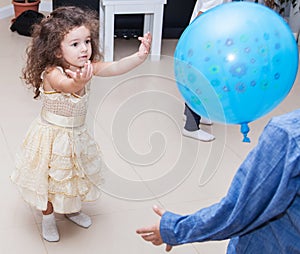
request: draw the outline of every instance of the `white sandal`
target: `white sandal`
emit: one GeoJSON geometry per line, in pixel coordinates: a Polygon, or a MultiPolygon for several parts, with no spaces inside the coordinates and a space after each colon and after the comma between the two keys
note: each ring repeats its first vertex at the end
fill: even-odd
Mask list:
{"type": "Polygon", "coordinates": [[[91,226],[92,222],[90,217],[82,212],[76,212],[78,213],[65,214],[65,217],[74,223],[84,228],[87,228],[91,226]]]}

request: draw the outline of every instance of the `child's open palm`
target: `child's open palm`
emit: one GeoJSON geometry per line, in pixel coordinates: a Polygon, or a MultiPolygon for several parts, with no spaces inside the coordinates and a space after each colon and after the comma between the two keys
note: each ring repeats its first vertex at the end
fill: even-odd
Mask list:
{"type": "Polygon", "coordinates": [[[77,71],[72,71],[68,69],[64,71],[68,74],[69,77],[73,79],[76,84],[76,85],[80,85],[84,86],[85,85],[90,81],[93,76],[93,67],[90,61],[89,61],[80,69],[75,70],[77,71]]]}

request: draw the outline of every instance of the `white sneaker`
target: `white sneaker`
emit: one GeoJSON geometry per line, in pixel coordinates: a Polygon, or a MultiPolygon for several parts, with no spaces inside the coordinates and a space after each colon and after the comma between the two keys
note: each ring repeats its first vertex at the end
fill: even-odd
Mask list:
{"type": "Polygon", "coordinates": [[[213,140],[216,138],[213,135],[206,132],[200,129],[196,131],[188,131],[185,129],[183,129],[183,132],[182,132],[184,136],[196,139],[197,140],[208,142],[213,140]]]}
{"type": "Polygon", "coordinates": [[[42,222],[42,234],[44,239],[50,242],[55,242],[59,241],[59,235],[55,219],[54,213],[52,213],[48,215],[43,215],[42,222]]]}
{"type": "Polygon", "coordinates": [[[90,217],[82,212],[76,212],[78,213],[66,214],[65,213],[65,217],[69,219],[71,221],[80,226],[84,228],[87,228],[91,226],[92,222],[90,217]]]}
{"type": "Polygon", "coordinates": [[[212,125],[213,123],[211,120],[203,117],[201,117],[200,122],[200,124],[208,125],[212,125]]]}

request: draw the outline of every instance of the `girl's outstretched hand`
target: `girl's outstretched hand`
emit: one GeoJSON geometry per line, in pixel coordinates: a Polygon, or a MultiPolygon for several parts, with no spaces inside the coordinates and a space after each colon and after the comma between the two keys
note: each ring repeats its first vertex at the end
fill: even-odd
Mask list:
{"type": "Polygon", "coordinates": [[[147,57],[150,52],[152,40],[152,36],[149,31],[142,37],[138,37],[138,41],[139,39],[141,42],[138,53],[139,58],[143,59],[143,60],[147,58],[147,57]]]}
{"type": "Polygon", "coordinates": [[[81,69],[77,69],[75,72],[68,69],[66,70],[65,71],[69,77],[73,79],[75,83],[80,84],[85,84],[90,81],[93,76],[93,66],[89,60],[88,62],[84,64],[84,65],[81,69]]]}
{"type": "MultiPolygon", "coordinates": [[[[136,231],[137,234],[141,235],[141,236],[145,241],[149,241],[150,242],[154,245],[159,245],[163,244],[163,241],[160,234],[160,222],[156,224],[154,224],[154,225],[138,229],[136,231]]],[[[155,206],[154,205],[153,209],[155,213],[161,217],[165,212],[165,210],[159,207],[155,206]]],[[[166,246],[166,250],[167,252],[171,251],[172,248],[173,247],[167,244],[166,246]]]]}

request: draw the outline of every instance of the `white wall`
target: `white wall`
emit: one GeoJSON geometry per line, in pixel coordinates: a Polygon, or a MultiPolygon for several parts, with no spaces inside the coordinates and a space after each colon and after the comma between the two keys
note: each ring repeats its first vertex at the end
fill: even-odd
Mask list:
{"type": "Polygon", "coordinates": [[[0,8],[3,7],[7,6],[11,4],[11,0],[1,0],[0,3],[0,8]]]}
{"type": "MultiPolygon", "coordinates": [[[[1,0],[0,3],[0,19],[6,18],[14,15],[13,7],[11,3],[11,0],[1,0]]],[[[51,11],[52,7],[52,0],[41,0],[40,9],[42,11],[51,11]]]]}

